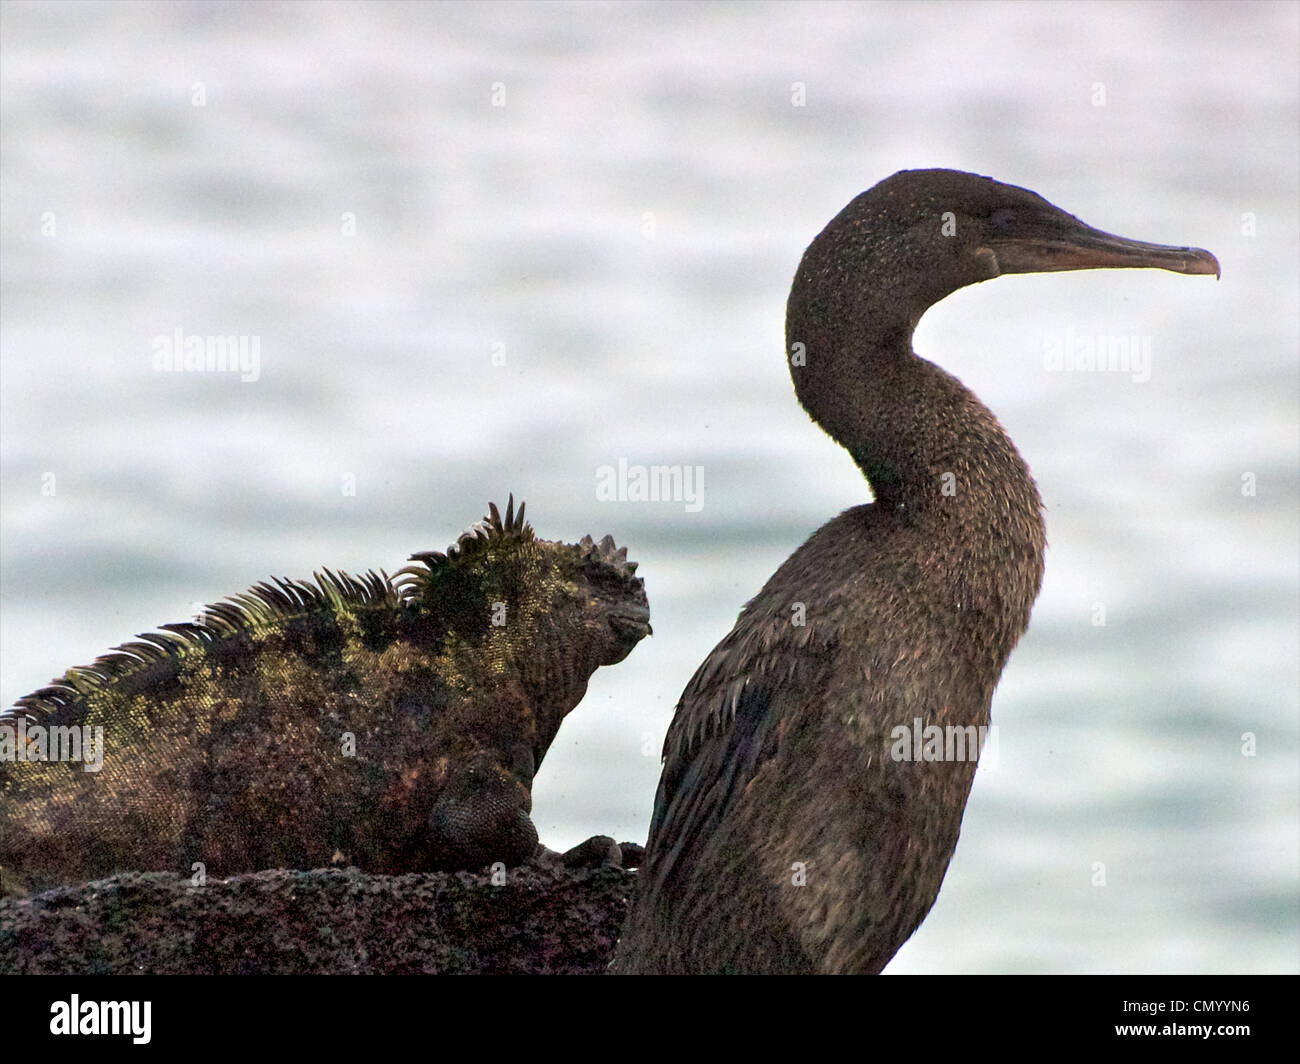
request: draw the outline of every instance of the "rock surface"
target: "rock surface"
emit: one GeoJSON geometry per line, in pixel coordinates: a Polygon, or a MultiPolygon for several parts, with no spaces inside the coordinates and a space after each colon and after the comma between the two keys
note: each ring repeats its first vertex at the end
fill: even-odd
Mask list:
{"type": "Polygon", "coordinates": [[[556,854],[502,872],[369,875],[352,868],[305,871],[272,870],[212,881],[199,888],[173,873],[127,873],[75,886],[57,888],[24,900],[0,898],[0,974],[604,974],[624,920],[635,874],[609,862],[579,867],[556,854]]]}

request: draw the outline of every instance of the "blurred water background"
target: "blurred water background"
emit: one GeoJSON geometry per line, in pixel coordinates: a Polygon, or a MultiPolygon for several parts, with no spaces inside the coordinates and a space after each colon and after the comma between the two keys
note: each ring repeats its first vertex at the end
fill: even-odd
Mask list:
{"type": "Polygon", "coordinates": [[[1136,270],[1006,278],[957,293],[924,318],[915,347],[961,377],[999,416],[1032,466],[1046,502],[1050,545],[1045,589],[994,700],[1001,764],[981,767],[940,902],[889,970],[975,972],[1297,971],[1298,945],[1298,330],[1298,17],[1296,4],[113,4],[5,4],[2,9],[2,194],[0,688],[5,704],[120,641],[269,576],[400,566],[410,551],[442,547],[512,491],[547,539],[613,532],[643,567],[657,633],[618,668],[601,670],[553,746],[534,793],[543,841],[562,848],[597,832],[643,840],[658,776],[658,747],[684,682],[772,571],[822,522],[868,495],[854,465],[796,406],[783,358],[784,299],[802,249],[851,196],[902,167],[954,166],[1030,187],[1095,226],[1140,239],[1207,246],[1222,260],[1223,281],[1136,270]],[[175,331],[258,337],[260,375],[154,372],[152,343],[175,331]],[[598,501],[596,469],[618,463],[703,467],[703,504],[598,501]],[[1150,344],[1151,373],[1049,371],[1044,353],[1061,341],[1116,336],[1150,344]]]}

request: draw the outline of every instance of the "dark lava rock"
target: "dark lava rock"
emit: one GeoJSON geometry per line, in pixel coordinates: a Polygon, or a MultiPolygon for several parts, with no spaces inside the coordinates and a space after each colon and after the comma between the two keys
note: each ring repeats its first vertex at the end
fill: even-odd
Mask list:
{"type": "Polygon", "coordinates": [[[173,873],[128,873],[72,887],[60,887],[26,899],[0,898],[0,974],[604,974],[623,924],[636,875],[609,862],[579,866],[536,860],[498,874],[461,872],[376,876],[355,869],[275,870],[236,876],[197,887],[173,873]]]}

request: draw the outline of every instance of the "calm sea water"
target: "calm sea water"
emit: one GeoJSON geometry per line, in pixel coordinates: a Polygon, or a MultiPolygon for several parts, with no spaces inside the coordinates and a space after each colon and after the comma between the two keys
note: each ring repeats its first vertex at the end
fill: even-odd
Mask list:
{"type": "Polygon", "coordinates": [[[545,841],[559,848],[598,832],[643,839],[658,777],[658,749],[680,689],[747,599],[816,526],[868,495],[852,463],[796,406],[782,356],[784,299],[802,248],[853,195],[900,168],[950,165],[1031,187],[1092,224],[1133,237],[1210,247],[1223,262],[1223,281],[1135,271],[1007,278],[953,295],[921,323],[916,349],[959,375],[997,412],[1033,468],[1046,502],[1050,545],[1044,593],[994,700],[1001,764],[980,770],[942,897],[891,971],[1296,971],[1298,966],[1299,526],[1296,5],[974,5],[4,4],[2,106],[0,693],[6,703],[115,643],[270,575],[399,566],[412,550],[438,548],[512,491],[548,539],[612,532],[643,565],[656,634],[618,668],[602,670],[560,734],[535,787],[536,818],[545,841]],[[703,504],[600,501],[596,470],[622,461],[703,469],[703,504]],[[257,336],[258,377],[153,371],[156,336],[257,336]],[[1044,359],[1054,345],[1131,337],[1150,372],[1051,370],[1044,359]]]}

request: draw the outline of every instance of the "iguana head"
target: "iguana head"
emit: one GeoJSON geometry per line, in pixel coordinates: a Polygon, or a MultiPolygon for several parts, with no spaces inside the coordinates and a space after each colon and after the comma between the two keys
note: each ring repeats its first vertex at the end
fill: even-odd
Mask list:
{"type": "Polygon", "coordinates": [[[424,567],[411,566],[395,574],[401,593],[412,608],[429,613],[430,621],[448,626],[474,650],[472,658],[483,664],[518,664],[533,689],[547,692],[549,702],[580,700],[588,679],[598,666],[619,663],[651,629],[644,581],[635,575],[637,567],[608,535],[596,543],[589,535],[574,545],[537,539],[524,518],[524,504],[516,512],[511,495],[504,519],[494,503],[484,521],[470,529],[446,552],[423,552],[411,556],[424,567]]]}

